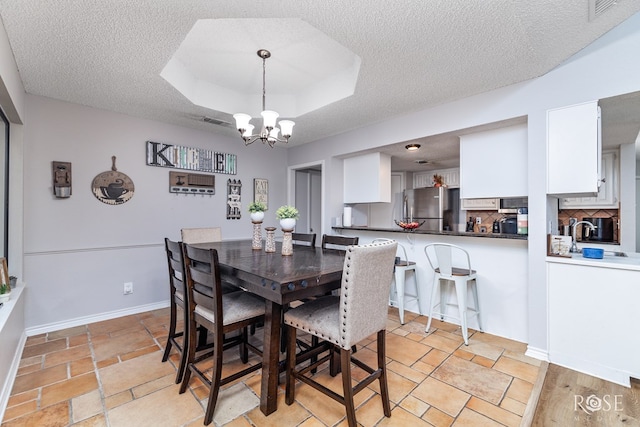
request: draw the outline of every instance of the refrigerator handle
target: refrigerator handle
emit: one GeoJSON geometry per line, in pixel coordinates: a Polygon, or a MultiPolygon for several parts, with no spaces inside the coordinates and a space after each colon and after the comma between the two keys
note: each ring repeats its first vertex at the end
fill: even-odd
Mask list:
{"type": "Polygon", "coordinates": [[[406,220],[408,217],[408,198],[404,190],[403,192],[403,197],[402,212],[402,216],[401,220],[406,220]]]}

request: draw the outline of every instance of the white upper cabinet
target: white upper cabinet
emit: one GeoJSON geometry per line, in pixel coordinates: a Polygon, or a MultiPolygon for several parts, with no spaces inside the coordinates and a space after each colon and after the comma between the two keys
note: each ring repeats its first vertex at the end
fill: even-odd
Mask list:
{"type": "Polygon", "coordinates": [[[372,153],[344,159],[343,163],[344,171],[344,203],[352,204],[356,203],[391,202],[391,156],[380,153],[372,153]]]}
{"type": "Polygon", "coordinates": [[[601,169],[600,110],[596,101],[584,103],[547,111],[547,193],[552,195],[581,196],[596,196],[600,183],[601,169]]]}
{"type": "Polygon", "coordinates": [[[442,176],[445,186],[452,188],[460,188],[460,168],[448,168],[446,169],[442,169],[423,172],[415,172],[413,175],[413,188],[434,187],[433,176],[437,174],[442,176]]]}
{"type": "Polygon", "coordinates": [[[608,208],[619,209],[619,160],[617,150],[611,151],[603,151],[602,156],[601,170],[603,177],[597,196],[593,197],[582,197],[560,198],[559,209],[586,208],[596,208],[601,209],[608,208]]]}
{"type": "Polygon", "coordinates": [[[460,198],[493,198],[524,197],[528,195],[527,160],[528,132],[526,123],[518,125],[460,136],[460,198]]]}

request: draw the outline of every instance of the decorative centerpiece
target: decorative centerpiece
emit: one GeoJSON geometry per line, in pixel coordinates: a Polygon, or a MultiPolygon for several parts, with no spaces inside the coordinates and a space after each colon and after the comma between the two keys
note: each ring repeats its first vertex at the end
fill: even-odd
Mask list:
{"type": "Polygon", "coordinates": [[[253,201],[248,208],[253,225],[252,249],[257,250],[262,249],[262,240],[261,225],[263,221],[264,217],[264,213],[267,209],[265,203],[253,201]]]}
{"type": "Polygon", "coordinates": [[[419,222],[411,220],[407,222],[395,220],[396,225],[397,225],[406,231],[411,231],[411,232],[423,225],[425,221],[419,222]]]}
{"type": "Polygon", "coordinates": [[[273,253],[276,251],[275,236],[275,232],[276,228],[274,227],[266,227],[265,229],[267,234],[266,238],[265,247],[265,252],[269,253],[273,253]]]}
{"type": "Polygon", "coordinates": [[[268,209],[264,203],[254,201],[249,205],[248,209],[252,222],[262,222],[264,218],[264,212],[268,209]]]}
{"type": "Polygon", "coordinates": [[[433,186],[436,187],[442,187],[446,186],[444,182],[444,180],[443,176],[438,174],[434,174],[433,177],[433,186]]]}
{"type": "Polygon", "coordinates": [[[282,255],[292,255],[293,251],[292,232],[295,227],[297,218],[299,217],[299,211],[295,207],[287,205],[279,207],[276,212],[276,216],[280,221],[281,228],[284,234],[282,248],[282,255]]]}

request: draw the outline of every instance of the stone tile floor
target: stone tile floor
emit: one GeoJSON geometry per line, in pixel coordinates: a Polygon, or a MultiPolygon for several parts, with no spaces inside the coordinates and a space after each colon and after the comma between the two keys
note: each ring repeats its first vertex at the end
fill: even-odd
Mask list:
{"type": "MultiPolygon", "coordinates": [[[[174,352],[167,363],[160,362],[166,340],[169,310],[163,309],[62,330],[28,338],[1,427],[26,426],[201,426],[207,399],[207,389],[196,379],[192,379],[189,390],[180,396],[175,380],[178,355],[174,352]]],[[[405,326],[399,323],[397,309],[390,307],[387,328],[387,354],[392,418],[383,417],[377,381],[356,396],[358,424],[365,426],[519,426],[538,374],[541,361],[525,356],[526,344],[471,330],[470,345],[465,347],[457,325],[434,320],[431,335],[424,334],[427,317],[405,312],[405,326]]],[[[344,407],[305,384],[297,384],[295,404],[287,406],[284,401],[284,386],[280,387],[277,411],[266,418],[259,409],[260,377],[259,372],[227,386],[221,391],[214,419],[215,426],[241,427],[246,426],[346,426],[344,407]]],[[[362,342],[356,356],[375,365],[375,341],[362,342]]],[[[340,376],[332,378],[324,368],[316,374],[329,387],[341,393],[340,376]]],[[[224,354],[229,370],[239,365],[236,351],[232,349],[224,354]]]]}

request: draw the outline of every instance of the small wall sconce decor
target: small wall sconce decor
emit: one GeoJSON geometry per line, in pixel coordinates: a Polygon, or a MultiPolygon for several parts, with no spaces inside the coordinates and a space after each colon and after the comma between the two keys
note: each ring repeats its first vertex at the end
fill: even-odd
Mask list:
{"type": "Polygon", "coordinates": [[[71,163],[69,162],[52,161],[52,171],[53,193],[57,198],[68,198],[72,193],[72,182],[71,163]]]}

